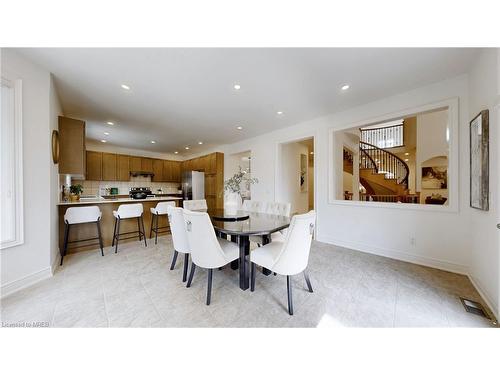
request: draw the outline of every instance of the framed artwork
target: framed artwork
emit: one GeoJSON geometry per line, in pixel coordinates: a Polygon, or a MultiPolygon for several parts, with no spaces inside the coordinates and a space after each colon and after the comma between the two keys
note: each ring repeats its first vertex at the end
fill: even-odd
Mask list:
{"type": "Polygon", "coordinates": [[[300,192],[307,192],[308,188],[308,159],[307,155],[303,154],[300,154],[300,192]]]}
{"type": "Polygon", "coordinates": [[[447,166],[434,166],[432,167],[422,167],[422,178],[421,185],[422,189],[447,189],[447,166]]]}
{"type": "Polygon", "coordinates": [[[470,205],[471,207],[487,211],[489,208],[489,110],[482,110],[470,123],[470,205]]]}

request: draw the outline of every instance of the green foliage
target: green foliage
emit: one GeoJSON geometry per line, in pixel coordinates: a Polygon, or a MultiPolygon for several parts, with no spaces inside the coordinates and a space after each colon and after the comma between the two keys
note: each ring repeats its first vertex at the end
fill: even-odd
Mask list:
{"type": "Polygon", "coordinates": [[[83,186],[80,184],[76,184],[78,185],[71,185],[70,188],[70,193],[76,195],[78,195],[82,193],[83,191],[83,186]]]}
{"type": "Polygon", "coordinates": [[[242,171],[241,167],[239,167],[239,172],[233,175],[234,176],[227,180],[225,180],[224,186],[224,190],[235,193],[240,193],[241,191],[241,184],[244,183],[251,184],[258,183],[258,179],[257,178],[253,178],[247,177],[247,176],[246,172],[242,171]]]}

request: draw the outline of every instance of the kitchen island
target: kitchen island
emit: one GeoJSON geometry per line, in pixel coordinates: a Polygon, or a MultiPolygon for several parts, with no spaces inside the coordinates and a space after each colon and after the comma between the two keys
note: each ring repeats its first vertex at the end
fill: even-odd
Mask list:
{"type": "MultiPolygon", "coordinates": [[[[86,198],[75,202],[67,201],[58,203],[59,227],[59,249],[63,249],[64,237],[64,215],[67,208],[74,206],[98,206],[102,212],[101,223],[101,228],[103,243],[104,247],[111,246],[113,237],[114,221],[113,211],[117,210],[121,204],[131,204],[142,203],[144,210],[143,214],[145,231],[148,239],[149,237],[152,216],[150,208],[155,207],[158,202],[171,201],[175,202],[177,207],[182,205],[182,198],[178,197],[162,196],[160,197],[150,197],[143,199],[121,198],[112,199],[99,197],[90,199],[86,198]]],[[[97,231],[95,223],[88,223],[72,226],[69,237],[69,241],[81,240],[87,238],[92,238],[97,237],[97,231]]],[[[94,249],[99,249],[98,241],[89,241],[89,244],[82,242],[70,245],[66,254],[94,249]]],[[[121,224],[120,232],[128,232],[137,230],[137,220],[123,220],[121,224]]],[[[168,226],[168,221],[166,216],[160,217],[159,226],[168,226]]],[[[125,240],[120,239],[120,243],[140,240],[137,234],[137,237],[125,240]]]]}

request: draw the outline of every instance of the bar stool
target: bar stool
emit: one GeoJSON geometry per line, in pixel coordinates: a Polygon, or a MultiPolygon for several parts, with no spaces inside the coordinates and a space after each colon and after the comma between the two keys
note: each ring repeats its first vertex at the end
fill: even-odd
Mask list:
{"type": "Polygon", "coordinates": [[[103,249],[103,243],[101,233],[100,220],[102,215],[98,206],[87,206],[83,207],[71,207],[66,210],[64,217],[65,226],[63,250],[61,252],[61,260],[60,264],[62,267],[63,259],[67,252],[68,244],[71,243],[95,240],[98,238],[102,256],[104,256],[103,249]],[[97,227],[98,237],[79,240],[69,241],[69,234],[71,225],[84,224],[85,223],[96,223],[97,227]]]}
{"type": "Polygon", "coordinates": [[[168,202],[160,202],[154,207],[150,208],[151,216],[150,238],[152,238],[152,233],[155,232],[155,244],[157,244],[158,233],[169,233],[171,230],[163,231],[158,231],[161,229],[170,228],[169,224],[168,226],[159,227],[159,216],[167,216],[167,207],[171,206],[175,207],[176,206],[175,202],[170,201],[168,202]]]}
{"type": "MultiPolygon", "coordinates": [[[[147,245],[144,226],[143,215],[143,206],[140,202],[136,204],[123,204],[118,207],[118,210],[112,212],[115,218],[114,232],[113,237],[112,246],[115,246],[115,253],[117,253],[118,247],[118,243],[121,235],[129,234],[138,233],[140,242],[144,236],[144,241],[146,248],[147,245]],[[120,233],[120,224],[122,220],[131,219],[135,218],[137,219],[138,230],[129,232],[120,233]],[[140,229],[142,224],[142,230],[140,229]]],[[[130,239],[136,236],[131,236],[123,239],[130,239]]]]}

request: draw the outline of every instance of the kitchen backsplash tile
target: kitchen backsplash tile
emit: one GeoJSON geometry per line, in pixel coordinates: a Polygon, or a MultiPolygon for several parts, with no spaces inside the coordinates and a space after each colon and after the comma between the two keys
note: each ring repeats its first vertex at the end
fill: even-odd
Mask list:
{"type": "Polygon", "coordinates": [[[118,194],[123,195],[128,194],[131,187],[150,187],[153,193],[157,193],[160,188],[164,194],[176,194],[180,187],[180,183],[158,182],[152,182],[150,177],[138,176],[140,177],[132,177],[130,181],[126,182],[120,181],[100,181],[78,180],[72,180],[72,184],[81,184],[83,187],[83,195],[101,195],[101,189],[114,187],[118,187],[118,194]]]}

